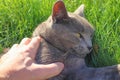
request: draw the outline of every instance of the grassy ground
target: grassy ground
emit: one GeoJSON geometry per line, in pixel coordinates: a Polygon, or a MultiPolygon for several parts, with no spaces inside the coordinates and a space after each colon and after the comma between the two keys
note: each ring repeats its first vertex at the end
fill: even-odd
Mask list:
{"type": "MultiPolygon", "coordinates": [[[[89,63],[96,67],[101,66],[113,65],[114,64],[120,63],[120,9],[119,11],[120,5],[120,0],[64,0],[65,3],[68,11],[72,12],[81,4],[85,4],[85,15],[88,20],[95,28],[96,29],[95,34],[93,41],[93,44],[94,50],[91,56],[91,61],[88,62],[89,65],[89,63]]],[[[53,3],[57,0],[0,0],[0,50],[1,52],[3,48],[12,46],[12,44],[17,43],[23,38],[26,37],[30,37],[33,31],[38,24],[43,21],[47,19],[47,18],[51,13],[53,3]]]]}

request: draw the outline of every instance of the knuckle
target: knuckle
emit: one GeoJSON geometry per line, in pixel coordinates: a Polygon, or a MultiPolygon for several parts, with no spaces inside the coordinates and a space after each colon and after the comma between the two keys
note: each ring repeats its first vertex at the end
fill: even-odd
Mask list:
{"type": "Polygon", "coordinates": [[[27,46],[24,50],[24,52],[28,53],[28,51],[29,53],[31,49],[28,47],[27,46]]]}
{"type": "Polygon", "coordinates": [[[36,42],[39,42],[40,41],[40,37],[35,37],[36,42]]]}
{"type": "Polygon", "coordinates": [[[16,47],[20,44],[14,44],[13,47],[16,47]]]}
{"type": "Polygon", "coordinates": [[[28,37],[24,38],[22,39],[24,40],[29,40],[31,38],[26,38],[28,37]]]}
{"type": "Polygon", "coordinates": [[[31,40],[32,39],[25,37],[27,38],[23,38],[22,41],[23,42],[31,40]]]}
{"type": "Polygon", "coordinates": [[[19,45],[20,44],[15,44],[10,48],[17,48],[19,45]]]}

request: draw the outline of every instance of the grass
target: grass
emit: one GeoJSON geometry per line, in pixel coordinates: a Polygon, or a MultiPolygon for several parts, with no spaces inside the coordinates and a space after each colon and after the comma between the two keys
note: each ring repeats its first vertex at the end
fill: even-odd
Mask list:
{"type": "MultiPolygon", "coordinates": [[[[102,66],[106,66],[115,64],[120,63],[120,9],[119,11],[120,4],[120,0],[64,0],[65,3],[68,11],[72,12],[81,4],[85,4],[85,15],[89,22],[94,26],[96,31],[94,36],[93,43],[94,50],[92,54],[89,62],[86,63],[90,64],[89,63],[93,66],[98,67],[102,66]]],[[[38,24],[47,19],[51,12],[53,4],[56,0],[0,0],[0,50],[1,52],[3,48],[10,47],[15,43],[19,43],[22,38],[27,37],[31,37],[31,34],[38,24]]]]}

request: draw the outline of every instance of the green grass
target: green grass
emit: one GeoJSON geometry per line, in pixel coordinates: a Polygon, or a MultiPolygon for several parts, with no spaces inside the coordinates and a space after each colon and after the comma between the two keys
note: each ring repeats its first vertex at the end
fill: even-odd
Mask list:
{"type": "MultiPolygon", "coordinates": [[[[89,63],[96,67],[103,66],[111,65],[115,64],[120,63],[120,9],[119,11],[120,5],[120,0],[64,0],[65,3],[68,11],[72,12],[81,4],[85,4],[85,15],[89,22],[94,26],[96,31],[94,36],[93,43],[94,50],[91,56],[89,63]]],[[[15,43],[19,43],[22,38],[27,37],[31,37],[31,34],[38,24],[47,19],[47,18],[51,13],[52,8],[53,4],[56,0],[0,0],[0,50],[1,52],[3,48],[10,47],[15,43]]]]}

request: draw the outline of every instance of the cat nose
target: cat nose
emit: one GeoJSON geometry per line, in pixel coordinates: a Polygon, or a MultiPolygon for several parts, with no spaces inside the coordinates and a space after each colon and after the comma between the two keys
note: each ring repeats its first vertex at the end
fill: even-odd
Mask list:
{"type": "Polygon", "coordinates": [[[92,50],[92,47],[88,47],[89,50],[92,50]]]}

